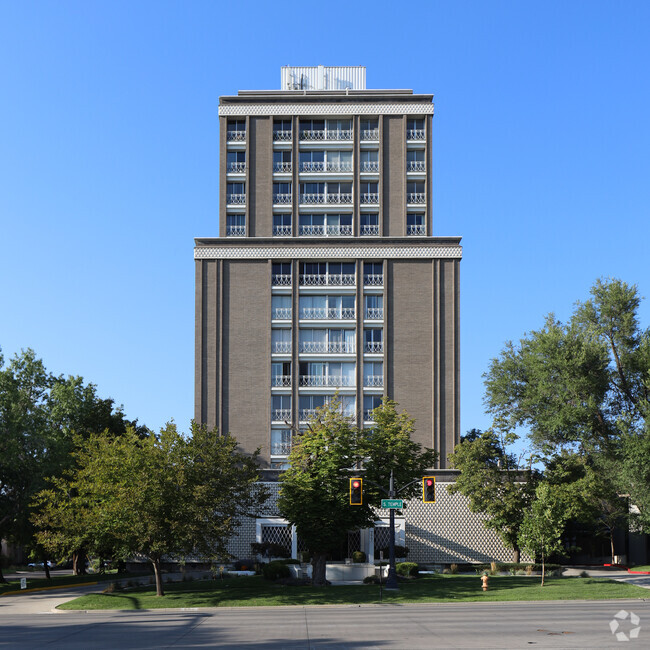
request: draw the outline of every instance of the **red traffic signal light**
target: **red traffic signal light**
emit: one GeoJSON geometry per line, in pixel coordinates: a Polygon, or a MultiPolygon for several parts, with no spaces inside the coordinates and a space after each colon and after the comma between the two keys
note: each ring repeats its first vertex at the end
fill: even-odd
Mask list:
{"type": "Polygon", "coordinates": [[[363,478],[350,478],[350,484],[349,489],[350,505],[362,505],[362,500],[363,478]]]}
{"type": "Polygon", "coordinates": [[[435,503],[435,477],[428,476],[430,477],[423,477],[422,481],[423,499],[423,503],[435,503]]]}

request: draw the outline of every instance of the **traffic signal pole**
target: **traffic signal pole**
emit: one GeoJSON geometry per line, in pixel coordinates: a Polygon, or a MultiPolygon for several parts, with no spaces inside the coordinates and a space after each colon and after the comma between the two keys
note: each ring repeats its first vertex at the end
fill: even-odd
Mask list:
{"type": "MultiPolygon", "coordinates": [[[[389,565],[388,574],[385,586],[385,590],[399,590],[396,571],[395,550],[395,511],[392,507],[389,512],[389,565]]],[[[395,498],[394,481],[393,470],[391,470],[389,489],[389,498],[395,498]]]]}

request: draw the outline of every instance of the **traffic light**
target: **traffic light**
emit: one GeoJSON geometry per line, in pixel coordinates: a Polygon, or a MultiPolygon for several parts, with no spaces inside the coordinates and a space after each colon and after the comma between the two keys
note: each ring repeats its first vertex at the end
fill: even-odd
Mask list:
{"type": "Polygon", "coordinates": [[[362,505],[362,500],[363,478],[351,478],[350,481],[349,493],[350,497],[350,505],[362,505]]]}
{"type": "Polygon", "coordinates": [[[435,477],[423,477],[422,481],[423,499],[423,503],[435,503],[435,477]]]}

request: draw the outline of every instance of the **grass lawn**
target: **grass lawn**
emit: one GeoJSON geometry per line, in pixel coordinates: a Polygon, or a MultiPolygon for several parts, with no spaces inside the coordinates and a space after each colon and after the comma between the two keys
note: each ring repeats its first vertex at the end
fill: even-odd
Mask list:
{"type": "MultiPolygon", "coordinates": [[[[133,574],[112,572],[107,571],[105,574],[90,574],[83,576],[76,576],[68,573],[62,574],[53,573],[50,580],[43,578],[33,578],[26,574],[22,576],[27,578],[27,589],[73,585],[80,585],[95,582],[112,581],[116,579],[133,577],[133,574]]],[[[4,592],[20,590],[20,579],[15,580],[11,580],[7,583],[0,583],[0,597],[4,592]]]]}
{"type": "Polygon", "coordinates": [[[650,572],[650,565],[640,565],[642,566],[637,566],[631,567],[629,568],[633,571],[641,571],[650,572]]]}
{"type": "MultiPolygon", "coordinates": [[[[375,585],[351,585],[320,588],[277,585],[259,576],[209,581],[184,582],[165,584],[166,596],[158,598],[149,586],[122,592],[86,595],[62,605],[60,609],[76,610],[109,609],[145,609],[168,608],[266,606],[338,604],[368,604],[379,603],[379,587],[375,585]]],[[[648,598],[648,590],[606,579],[580,578],[547,578],[544,587],[540,586],[540,577],[510,576],[491,576],[489,590],[483,593],[478,576],[436,575],[401,583],[399,592],[384,592],[382,601],[390,603],[412,603],[481,601],[579,600],[593,600],[623,598],[648,598]]]]}

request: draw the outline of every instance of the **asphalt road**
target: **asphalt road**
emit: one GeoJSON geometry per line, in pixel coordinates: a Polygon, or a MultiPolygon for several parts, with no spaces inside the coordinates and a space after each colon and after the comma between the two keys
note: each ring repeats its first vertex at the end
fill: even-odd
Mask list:
{"type": "MultiPolygon", "coordinates": [[[[190,611],[175,610],[25,613],[11,613],[10,609],[0,608],[0,648],[42,649],[215,648],[266,648],[317,649],[402,648],[412,650],[423,648],[648,648],[650,644],[650,599],[581,602],[483,603],[317,607],[205,609],[190,611]],[[639,637],[628,641],[617,641],[608,624],[621,609],[640,616],[639,637]]],[[[628,634],[632,628],[629,617],[620,623],[618,631],[628,634]]]]}

